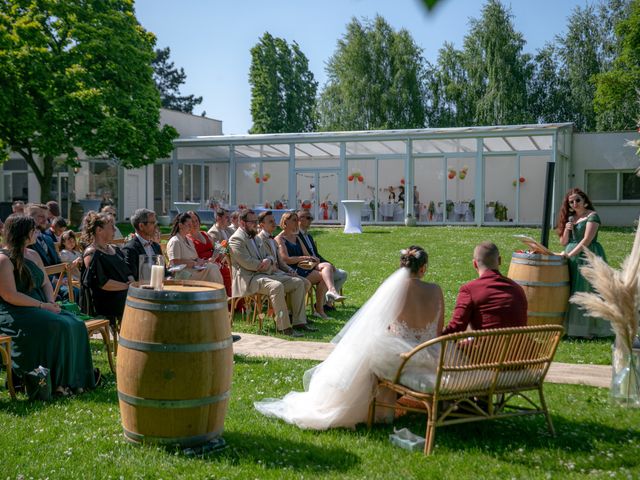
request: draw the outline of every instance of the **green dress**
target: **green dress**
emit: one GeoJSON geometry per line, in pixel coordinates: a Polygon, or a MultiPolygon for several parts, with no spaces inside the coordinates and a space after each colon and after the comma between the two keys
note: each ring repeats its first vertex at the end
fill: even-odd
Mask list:
{"type": "MultiPolygon", "coordinates": [[[[587,316],[585,312],[577,305],[569,303],[567,314],[565,320],[565,328],[568,336],[583,337],[601,337],[613,335],[610,322],[599,318],[587,316]]],[[[586,264],[584,252],[581,254],[568,259],[570,275],[571,289],[571,295],[577,292],[592,292],[591,284],[580,273],[579,268],[586,264]]],[[[584,237],[588,222],[595,222],[600,226],[601,222],[597,213],[593,213],[588,216],[586,220],[575,224],[570,242],[565,246],[565,252],[570,252],[584,237]]],[[[601,244],[597,240],[597,232],[591,243],[588,247],[592,252],[606,260],[605,252],[601,244]]]]}
{"type": "MultiPolygon", "coordinates": [[[[13,371],[19,377],[41,365],[50,369],[52,383],[54,387],[60,386],[74,388],[94,388],[95,384],[92,360],[88,336],[84,323],[72,314],[64,311],[58,314],[36,307],[13,306],[0,297],[0,333],[12,337],[12,361],[13,371]]],[[[19,282],[16,277],[16,287],[18,291],[42,302],[47,302],[45,293],[41,286],[44,279],[44,272],[32,261],[25,259],[25,263],[31,275],[35,286],[29,290],[25,282],[19,282]]]]}

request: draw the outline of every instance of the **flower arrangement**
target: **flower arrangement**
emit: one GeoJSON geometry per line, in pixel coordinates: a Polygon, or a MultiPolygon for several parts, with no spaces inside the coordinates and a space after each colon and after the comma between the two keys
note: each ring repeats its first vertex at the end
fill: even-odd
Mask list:
{"type": "Polygon", "coordinates": [[[301,207],[303,209],[308,210],[312,208],[312,205],[310,201],[308,200],[306,200],[302,202],[301,207]]]}
{"type": "Polygon", "coordinates": [[[525,183],[526,180],[524,176],[523,178],[522,176],[518,178],[520,179],[514,180],[513,179],[512,186],[515,188],[518,182],[521,184],[525,183]]]}
{"type": "Polygon", "coordinates": [[[228,242],[227,240],[223,240],[215,243],[214,248],[214,254],[217,255],[225,255],[225,256],[229,254],[229,247],[228,242]]]}
{"type": "Polygon", "coordinates": [[[264,208],[268,209],[272,209],[273,208],[272,206],[269,202],[265,202],[264,204],[264,208]]]}
{"type": "Polygon", "coordinates": [[[277,209],[283,209],[284,206],[282,201],[278,200],[274,203],[274,208],[277,209]]]}
{"type": "Polygon", "coordinates": [[[245,204],[239,204],[238,206],[238,210],[242,210],[247,209],[247,205],[245,204]]]}
{"type": "Polygon", "coordinates": [[[404,177],[400,179],[400,183],[401,185],[405,185],[405,181],[404,177]]]}
{"type": "Polygon", "coordinates": [[[451,168],[449,168],[448,171],[448,179],[451,180],[455,179],[457,173],[455,169],[451,168]]]}
{"type": "Polygon", "coordinates": [[[464,166],[459,172],[458,174],[458,178],[463,181],[466,177],[468,172],[469,167],[468,166],[464,166]]]}
{"type": "Polygon", "coordinates": [[[362,183],[364,180],[364,178],[360,171],[352,171],[352,172],[348,177],[348,181],[356,183],[357,182],[362,183]]]}

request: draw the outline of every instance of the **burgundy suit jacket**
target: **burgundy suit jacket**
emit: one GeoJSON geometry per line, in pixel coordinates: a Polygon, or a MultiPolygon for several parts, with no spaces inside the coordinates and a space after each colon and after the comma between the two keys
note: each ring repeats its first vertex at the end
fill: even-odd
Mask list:
{"type": "Polygon", "coordinates": [[[527,326],[527,311],[528,303],[523,288],[512,280],[502,275],[496,270],[487,270],[479,278],[464,285],[460,288],[451,321],[443,331],[442,335],[465,331],[470,324],[473,330],[527,326]]]}

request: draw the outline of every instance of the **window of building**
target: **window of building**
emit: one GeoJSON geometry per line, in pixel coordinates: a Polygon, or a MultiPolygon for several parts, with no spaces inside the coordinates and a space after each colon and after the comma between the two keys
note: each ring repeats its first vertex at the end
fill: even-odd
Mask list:
{"type": "Polygon", "coordinates": [[[594,202],[602,201],[607,202],[617,202],[636,201],[640,200],[640,179],[633,170],[625,171],[596,171],[586,171],[586,189],[589,196],[594,202]]]}

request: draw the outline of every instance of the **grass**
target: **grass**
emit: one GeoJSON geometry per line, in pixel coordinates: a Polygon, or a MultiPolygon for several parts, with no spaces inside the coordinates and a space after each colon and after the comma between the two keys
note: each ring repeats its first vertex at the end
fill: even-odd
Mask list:
{"type": "MultiPolygon", "coordinates": [[[[323,432],[304,431],[288,424],[261,416],[251,406],[256,399],[280,396],[293,389],[301,389],[301,374],[315,362],[248,358],[235,358],[233,392],[223,434],[229,448],[219,453],[190,457],[179,452],[151,446],[128,445],[122,437],[114,379],[110,373],[106,375],[106,384],[97,390],[75,398],[56,400],[50,403],[9,402],[4,391],[0,396],[0,461],[3,478],[116,478],[278,478],[480,478],[638,478],[640,474],[640,410],[623,409],[608,404],[608,390],[587,387],[547,384],[546,392],[557,434],[555,438],[548,435],[543,418],[539,416],[447,427],[437,430],[434,454],[428,458],[417,452],[407,452],[391,445],[388,438],[393,426],[379,425],[369,432],[362,425],[354,431],[339,429],[323,432]]],[[[405,427],[424,436],[425,416],[410,415],[396,422],[396,428],[405,427]]],[[[104,355],[98,355],[99,366],[106,368],[104,355]]]]}
{"type": "MultiPolygon", "coordinates": [[[[179,452],[151,446],[136,447],[124,441],[120,424],[115,381],[108,368],[102,344],[92,341],[95,362],[105,373],[105,384],[95,391],[74,398],[58,399],[48,403],[11,402],[5,389],[0,389],[0,456],[1,478],[243,478],[445,478],[640,478],[640,409],[625,409],[609,404],[608,390],[581,386],[546,384],[545,391],[558,436],[549,437],[542,417],[525,417],[442,428],[437,431],[434,455],[428,458],[393,447],[388,440],[392,426],[376,426],[370,433],[362,425],[354,431],[339,429],[323,432],[305,431],[258,414],[253,407],[254,400],[281,396],[292,390],[301,389],[301,374],[316,362],[235,357],[233,389],[223,435],[229,447],[221,453],[190,457],[179,452]]],[[[364,235],[344,236],[339,229],[317,229],[314,233],[324,255],[351,274],[344,291],[350,296],[333,321],[319,323],[320,331],[306,340],[329,340],[341,327],[346,319],[370,296],[383,279],[396,268],[399,250],[411,244],[423,245],[430,253],[430,268],[426,279],[442,285],[449,317],[459,285],[475,277],[469,258],[476,242],[491,238],[502,250],[507,271],[510,252],[521,247],[512,235],[518,232],[538,236],[530,229],[441,227],[422,228],[366,227],[364,235]]],[[[563,340],[556,361],[604,364],[610,363],[610,340],[588,341],[563,340]]],[[[632,247],[632,230],[604,228],[600,235],[611,264],[617,266],[632,247]]],[[[411,415],[398,420],[395,426],[424,435],[425,417],[411,415]]],[[[235,322],[233,329],[255,333],[256,326],[235,322]]],[[[552,243],[551,249],[560,250],[558,243],[552,243]]]]}

